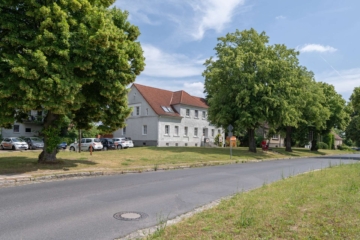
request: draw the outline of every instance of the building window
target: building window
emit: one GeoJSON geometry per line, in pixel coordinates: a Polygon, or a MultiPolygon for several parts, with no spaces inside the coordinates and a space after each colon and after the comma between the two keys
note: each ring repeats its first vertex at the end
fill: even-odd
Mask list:
{"type": "Polygon", "coordinates": [[[125,137],[126,133],[126,126],[125,128],[124,126],[122,135],[124,135],[125,137]]]}
{"type": "Polygon", "coordinates": [[[170,131],[169,130],[169,125],[165,125],[165,135],[169,135],[170,131]]]}
{"type": "Polygon", "coordinates": [[[177,126],[175,126],[175,136],[179,136],[179,127],[177,126]]]}
{"type": "Polygon", "coordinates": [[[148,115],[148,108],[146,108],[146,115],[148,115]]]}
{"type": "Polygon", "coordinates": [[[215,132],[213,128],[211,131],[211,136],[214,137],[214,132],[215,132]]]}
{"type": "Polygon", "coordinates": [[[186,144],[185,142],[185,146],[188,146],[187,142],[186,144]]]}
{"type": "Polygon", "coordinates": [[[198,135],[198,128],[194,128],[194,137],[197,137],[198,135]]]}
{"type": "Polygon", "coordinates": [[[278,139],[278,135],[274,135],[273,134],[272,139],[278,139]]]}
{"type": "Polygon", "coordinates": [[[195,147],[199,146],[197,145],[199,144],[195,143],[195,147]]]}
{"type": "Polygon", "coordinates": [[[203,128],[203,136],[205,136],[206,130],[207,129],[203,128]]]}
{"type": "Polygon", "coordinates": [[[147,125],[143,125],[143,135],[147,135],[147,125]]]}
{"type": "Polygon", "coordinates": [[[169,146],[169,143],[166,143],[166,146],[169,146]]]}
{"type": "Polygon", "coordinates": [[[195,110],[195,118],[198,118],[198,110],[195,110]]]}
{"type": "Polygon", "coordinates": [[[186,117],[190,117],[190,109],[186,109],[186,117]]]}
{"type": "Polygon", "coordinates": [[[176,148],[178,145],[178,143],[175,143],[176,148]]]}
{"type": "Polygon", "coordinates": [[[219,128],[218,133],[219,134],[221,134],[221,130],[219,128]]]}
{"type": "Polygon", "coordinates": [[[31,128],[25,128],[25,132],[27,133],[31,133],[31,128]]]}
{"type": "Polygon", "coordinates": [[[188,127],[184,127],[184,136],[188,136],[188,127]]]}
{"type": "Polygon", "coordinates": [[[138,105],[136,108],[136,115],[139,116],[140,114],[140,107],[138,105]]]}
{"type": "Polygon", "coordinates": [[[206,111],[202,111],[202,118],[205,119],[206,117],[206,111]]]}
{"type": "Polygon", "coordinates": [[[20,132],[19,128],[20,130],[20,126],[18,125],[13,125],[13,132],[15,133],[19,133],[20,132]]]}

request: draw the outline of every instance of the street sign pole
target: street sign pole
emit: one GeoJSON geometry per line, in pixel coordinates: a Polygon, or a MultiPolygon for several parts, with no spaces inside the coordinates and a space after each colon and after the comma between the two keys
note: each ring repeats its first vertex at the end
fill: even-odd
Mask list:
{"type": "Polygon", "coordinates": [[[230,124],[227,129],[228,129],[229,133],[229,135],[228,133],[229,137],[230,151],[230,160],[232,157],[232,150],[231,137],[233,136],[232,132],[233,128],[234,127],[230,124]]]}

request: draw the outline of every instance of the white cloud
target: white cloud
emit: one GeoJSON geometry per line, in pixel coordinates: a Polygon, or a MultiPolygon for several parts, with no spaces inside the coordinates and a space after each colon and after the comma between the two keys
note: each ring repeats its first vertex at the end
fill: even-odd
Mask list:
{"type": "Polygon", "coordinates": [[[231,22],[232,16],[233,18],[234,11],[239,5],[243,5],[245,2],[245,0],[199,0],[189,2],[194,10],[195,16],[195,23],[192,30],[191,34],[195,40],[199,40],[203,38],[205,32],[210,29],[213,29],[217,32],[221,32],[227,23],[231,22]]]}
{"type": "Polygon", "coordinates": [[[286,17],[282,15],[276,17],[277,20],[281,20],[286,19],[286,17]]]}
{"type": "Polygon", "coordinates": [[[172,54],[164,52],[158,48],[148,44],[143,44],[142,46],[146,60],[145,61],[146,64],[144,72],[141,74],[146,76],[157,77],[180,78],[195,76],[201,76],[204,69],[202,65],[202,60],[198,59],[192,59],[184,55],[180,54],[172,54]]]}
{"type": "Polygon", "coordinates": [[[320,74],[316,74],[316,77],[317,81],[320,81],[328,83],[334,85],[335,88],[338,93],[342,94],[345,100],[348,100],[353,91],[355,87],[359,87],[360,85],[360,68],[353,68],[355,69],[350,69],[337,71],[325,72],[320,74]]]}
{"type": "Polygon", "coordinates": [[[322,53],[329,52],[331,53],[337,51],[337,49],[333,47],[329,46],[326,46],[318,44],[307,44],[301,47],[297,47],[297,50],[301,52],[318,52],[322,53]]]}
{"type": "Polygon", "coordinates": [[[166,1],[158,0],[140,0],[134,1],[122,0],[118,0],[114,3],[118,8],[129,10],[131,20],[137,20],[152,25],[166,24],[166,20],[176,25],[176,32],[180,31],[182,34],[187,36],[187,41],[189,36],[194,40],[201,40],[204,36],[205,32],[209,30],[215,30],[216,32],[220,32],[225,28],[227,24],[231,22],[234,15],[238,13],[237,11],[239,7],[245,5],[245,0],[181,0],[183,1],[171,0],[166,1]],[[159,20],[159,16],[163,19],[161,23],[159,20]]]}
{"type": "Polygon", "coordinates": [[[186,83],[184,83],[184,88],[183,90],[187,92],[191,95],[200,97],[204,97],[204,83],[202,82],[191,82],[193,83],[188,82],[186,83]]]}

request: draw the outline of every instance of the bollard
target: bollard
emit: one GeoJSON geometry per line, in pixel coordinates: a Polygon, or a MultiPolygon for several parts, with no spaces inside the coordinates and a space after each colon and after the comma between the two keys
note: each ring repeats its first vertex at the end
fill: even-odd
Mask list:
{"type": "Polygon", "coordinates": [[[92,155],[92,151],[93,147],[91,143],[90,145],[90,155],[92,155]]]}

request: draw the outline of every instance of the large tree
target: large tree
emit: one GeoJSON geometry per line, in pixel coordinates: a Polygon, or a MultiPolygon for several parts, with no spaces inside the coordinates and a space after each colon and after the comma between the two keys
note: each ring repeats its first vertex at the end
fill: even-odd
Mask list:
{"type": "Polygon", "coordinates": [[[124,121],[131,111],[127,104],[127,85],[135,81],[135,77],[144,69],[144,61],[143,52],[137,38],[140,33],[138,28],[127,21],[127,13],[115,8],[107,9],[115,0],[72,0],[62,1],[2,0],[0,6],[0,126],[10,126],[15,120],[21,122],[27,115],[30,110],[41,110],[46,112],[43,133],[46,147],[39,157],[39,162],[56,161],[56,142],[53,136],[58,134],[61,120],[67,115],[80,128],[88,128],[90,123],[100,121],[111,129],[124,127],[124,121]]]}
{"type": "Polygon", "coordinates": [[[284,124],[291,124],[298,114],[297,110],[289,103],[288,98],[293,91],[297,91],[296,86],[293,85],[295,78],[298,61],[297,60],[297,52],[291,49],[287,49],[285,45],[276,45],[272,46],[268,45],[268,36],[263,32],[259,34],[253,29],[234,32],[218,39],[219,42],[215,48],[216,52],[216,58],[210,58],[205,62],[206,69],[203,74],[205,78],[205,91],[209,105],[209,120],[216,125],[225,127],[229,124],[233,124],[236,129],[247,129],[249,140],[249,151],[256,152],[256,146],[254,137],[255,133],[255,129],[265,122],[274,123],[280,121],[284,124]]]}

